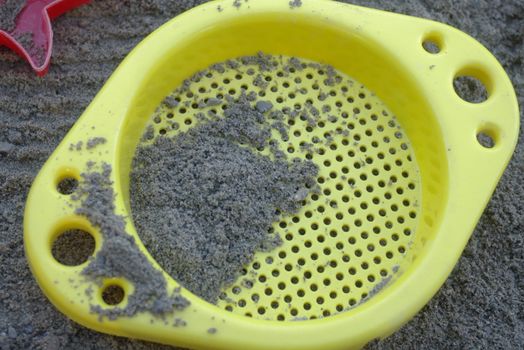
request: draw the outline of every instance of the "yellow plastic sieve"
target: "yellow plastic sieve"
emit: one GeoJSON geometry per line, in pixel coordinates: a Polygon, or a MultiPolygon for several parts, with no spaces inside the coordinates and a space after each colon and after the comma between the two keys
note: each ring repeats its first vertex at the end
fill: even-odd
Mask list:
{"type": "MultiPolygon", "coordinates": [[[[173,19],[149,36],[129,54],[44,166],[34,182],[27,202],[24,224],[24,240],[29,264],[41,288],[58,309],[79,323],[102,332],[192,348],[309,349],[357,349],[373,339],[386,336],[408,321],[434,294],[453,268],[515,147],[519,122],[516,98],[509,79],[494,57],[480,44],[458,30],[431,21],[327,1],[313,0],[298,2],[260,0],[234,1],[209,2],[173,19]],[[323,192],[312,198],[297,215],[275,224],[274,229],[285,243],[273,252],[258,254],[244,273],[253,280],[253,288],[242,288],[242,277],[225,292],[218,305],[211,305],[184,289],[180,292],[192,305],[159,321],[147,313],[103,321],[90,311],[90,303],[110,310],[102,294],[109,285],[120,285],[125,295],[131,295],[136,287],[118,277],[95,286],[79,275],[85,265],[65,266],[54,259],[50,249],[57,236],[71,229],[80,229],[94,236],[96,254],[102,243],[102,235],[84,217],[76,216],[67,191],[57,191],[65,180],[79,180],[89,161],[112,163],[116,211],[126,217],[126,231],[139,241],[130,215],[128,187],[131,158],[144,129],[150,122],[158,133],[165,132],[167,116],[154,124],[149,118],[162,99],[193,73],[226,59],[255,54],[259,51],[329,64],[338,69],[342,82],[319,101],[314,82],[322,82],[322,71],[310,68],[280,76],[278,69],[267,74],[275,91],[270,90],[264,98],[280,108],[303,104],[309,99],[317,106],[329,105],[339,118],[335,122],[324,120],[325,127],[310,130],[299,122],[291,127],[292,138],[280,147],[290,152],[300,148],[300,143],[342,126],[350,131],[317,148],[311,158],[321,167],[318,182],[323,192]],[[487,101],[472,104],[461,99],[453,89],[453,78],[466,75],[478,78],[488,90],[487,101]],[[72,145],[102,137],[108,141],[78,152],[72,145]],[[480,144],[476,135],[488,135],[495,144],[489,149],[480,144]],[[289,86],[298,83],[308,93],[290,95],[289,86]],[[185,327],[173,327],[173,319],[184,319],[185,327]],[[84,291],[90,288],[95,298],[88,300],[84,291]],[[425,50],[431,41],[439,50],[425,50]]],[[[203,93],[213,97],[212,83],[226,87],[234,95],[251,82],[248,72],[229,70],[200,80],[203,93]]],[[[191,110],[165,110],[186,130],[196,118],[191,110]]],[[[179,285],[166,276],[171,290],[179,285]]],[[[160,268],[140,244],[154,266],[160,268]]]]}

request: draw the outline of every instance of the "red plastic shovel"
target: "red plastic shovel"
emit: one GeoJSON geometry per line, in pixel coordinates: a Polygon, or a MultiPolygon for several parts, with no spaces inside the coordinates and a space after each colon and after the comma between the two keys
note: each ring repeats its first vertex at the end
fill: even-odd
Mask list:
{"type": "MultiPolygon", "coordinates": [[[[38,76],[42,76],[46,74],[48,70],[52,51],[53,39],[53,33],[51,25],[51,20],[68,11],[83,4],[87,3],[91,0],[27,0],[24,6],[16,16],[14,29],[7,32],[0,28],[0,45],[6,46],[28,61],[31,66],[38,76]]],[[[4,6],[5,0],[0,0],[0,6],[4,6]]]]}

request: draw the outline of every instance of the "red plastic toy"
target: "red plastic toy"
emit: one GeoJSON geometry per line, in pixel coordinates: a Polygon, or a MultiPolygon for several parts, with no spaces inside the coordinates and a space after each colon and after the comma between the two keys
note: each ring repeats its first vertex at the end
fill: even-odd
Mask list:
{"type": "MultiPolygon", "coordinates": [[[[89,2],[91,0],[27,0],[24,6],[17,16],[15,21],[16,25],[12,31],[8,32],[0,30],[0,45],[6,46],[28,61],[37,75],[42,76],[46,74],[49,67],[53,43],[53,33],[51,25],[51,20],[68,11],[81,5],[89,2]]],[[[0,0],[0,7],[4,2],[0,0]]]]}

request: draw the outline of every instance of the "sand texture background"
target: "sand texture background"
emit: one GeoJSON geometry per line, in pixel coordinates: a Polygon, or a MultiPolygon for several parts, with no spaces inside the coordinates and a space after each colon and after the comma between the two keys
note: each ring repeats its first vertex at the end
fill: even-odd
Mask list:
{"type": "MultiPolygon", "coordinates": [[[[52,65],[49,74],[41,79],[36,78],[26,63],[5,49],[0,49],[0,349],[158,349],[168,347],[100,334],[77,325],[58,312],[46,299],[31,275],[24,256],[22,234],[23,208],[32,180],[48,157],[126,54],[151,31],[169,19],[204,1],[188,0],[172,1],[150,0],[96,0],[54,21],[55,43],[52,65]]],[[[373,349],[518,349],[524,344],[524,285],[523,281],[524,251],[524,147],[521,140],[510,164],[453,273],[438,293],[416,317],[399,331],[387,339],[370,345],[373,349]]],[[[524,104],[524,0],[464,0],[458,1],[408,0],[358,0],[350,2],[433,19],[450,24],[472,35],[489,48],[501,62],[510,76],[517,91],[521,108],[524,104]]]]}

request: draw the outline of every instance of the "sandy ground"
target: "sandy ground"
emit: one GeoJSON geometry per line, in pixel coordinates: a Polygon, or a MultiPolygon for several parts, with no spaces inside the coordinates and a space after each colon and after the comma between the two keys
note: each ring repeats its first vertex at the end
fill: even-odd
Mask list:
{"type": "MultiPolygon", "coordinates": [[[[91,349],[100,348],[127,349],[164,348],[158,345],[100,334],[77,325],[59,313],[46,299],[36,284],[27,266],[23,251],[22,226],[24,202],[32,180],[49,155],[129,50],[161,23],[203,1],[169,1],[151,0],[129,1],[96,1],[55,21],[55,47],[51,71],[44,79],[37,79],[24,62],[4,49],[0,50],[0,349],[40,348],[91,349]]],[[[455,270],[440,291],[418,315],[402,329],[387,339],[370,345],[372,349],[407,348],[455,349],[517,349],[524,344],[523,270],[524,204],[524,146],[521,142],[493,197],[455,270]]],[[[360,4],[443,21],[468,32],[488,47],[502,63],[512,79],[519,96],[520,105],[524,107],[524,65],[523,60],[524,4],[523,0],[503,1],[472,0],[454,1],[418,1],[358,0],[360,4]]]]}

